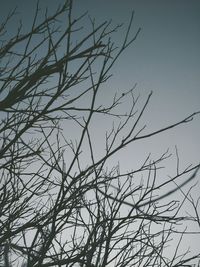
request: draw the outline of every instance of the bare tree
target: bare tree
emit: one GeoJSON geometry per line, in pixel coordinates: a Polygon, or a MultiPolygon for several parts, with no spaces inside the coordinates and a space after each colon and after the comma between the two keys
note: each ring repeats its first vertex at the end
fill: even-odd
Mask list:
{"type": "Polygon", "coordinates": [[[105,22],[97,26],[90,18],[91,29],[86,34],[83,27],[86,14],[74,19],[72,13],[72,1],[67,1],[52,15],[45,13],[42,23],[39,6],[37,6],[31,30],[24,34],[21,24],[13,38],[7,36],[7,25],[14,15],[14,12],[8,15],[6,21],[1,24],[0,31],[2,40],[0,50],[1,65],[0,88],[0,107],[1,113],[0,136],[0,248],[1,266],[36,266],[40,267],[57,266],[118,266],[191,266],[192,261],[198,259],[200,255],[178,251],[183,236],[188,232],[183,230],[179,233],[179,223],[190,221],[200,224],[198,210],[199,202],[192,198],[190,191],[186,192],[181,187],[194,179],[200,165],[190,166],[181,171],[178,162],[176,174],[165,181],[157,179],[160,170],[171,154],[167,151],[153,160],[149,154],[139,168],[125,172],[120,171],[120,165],[110,167],[110,160],[120,151],[132,143],[154,136],[173,128],[191,121],[199,112],[194,113],[180,121],[152,132],[144,132],[145,127],[139,123],[153,93],[148,94],[145,104],[141,105],[135,91],[135,86],[121,95],[115,95],[110,103],[101,103],[99,96],[110,76],[112,66],[127,47],[135,41],[140,29],[131,38],[130,31],[133,20],[133,13],[122,44],[118,49],[111,40],[111,36],[120,26],[112,27],[111,22],[105,22]],[[97,140],[94,123],[99,121],[99,118],[112,121],[101,140],[97,140]],[[166,254],[166,249],[174,235],[181,234],[172,255],[166,254]],[[185,201],[189,201],[195,213],[183,215],[180,212],[185,201]],[[178,202],[167,197],[178,190],[182,192],[183,200],[178,202]],[[122,113],[119,104],[126,102],[129,109],[122,113]],[[96,153],[96,142],[101,142],[102,152],[96,153]],[[165,187],[172,184],[171,190],[166,192],[165,187]],[[183,182],[178,186],[178,181],[183,176],[183,182]]]}

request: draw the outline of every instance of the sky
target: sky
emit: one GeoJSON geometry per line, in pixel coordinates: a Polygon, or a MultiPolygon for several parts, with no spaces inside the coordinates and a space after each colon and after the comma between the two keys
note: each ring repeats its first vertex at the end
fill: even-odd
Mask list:
{"type": "MultiPolygon", "coordinates": [[[[132,11],[135,12],[132,30],[133,35],[140,26],[142,29],[137,39],[125,52],[119,60],[113,69],[114,75],[109,84],[113,88],[122,91],[132,87],[133,84],[137,83],[137,89],[143,100],[149,92],[153,90],[153,95],[147,110],[143,118],[144,123],[147,123],[147,131],[154,130],[167,125],[183,118],[196,111],[200,110],[200,30],[200,2],[192,0],[191,1],[185,0],[126,0],[122,1],[110,0],[104,0],[100,1],[88,0],[84,1],[78,0],[74,6],[77,12],[88,10],[89,14],[96,19],[98,23],[112,18],[113,24],[124,23],[124,28],[115,36],[117,44],[121,42],[132,11]]],[[[144,145],[139,144],[138,152],[144,155],[147,150],[152,151],[155,155],[161,153],[168,146],[172,151],[177,144],[181,157],[182,167],[189,162],[199,163],[200,157],[200,144],[199,140],[200,132],[200,115],[194,121],[187,125],[182,126],[163,135],[157,136],[144,145]]],[[[130,145],[130,150],[126,150],[122,156],[126,160],[121,164],[128,168],[132,165],[131,155],[132,149],[130,145]]],[[[109,95],[109,90],[105,93],[109,95]]]]}
{"type": "MultiPolygon", "coordinates": [[[[121,44],[123,36],[131,15],[131,11],[135,11],[131,33],[134,34],[140,26],[142,30],[136,40],[125,52],[117,62],[112,71],[114,75],[109,82],[110,89],[102,97],[102,102],[104,97],[111,97],[115,90],[122,91],[132,87],[137,82],[137,92],[141,95],[141,99],[145,99],[149,92],[153,90],[153,95],[146,113],[144,114],[143,121],[147,123],[147,131],[154,130],[182,119],[192,113],[200,110],[200,0],[122,0],[76,0],[74,3],[74,14],[80,14],[86,11],[100,23],[106,20],[112,19],[114,25],[120,23],[124,23],[124,28],[114,35],[116,42],[121,44]]],[[[188,163],[192,163],[197,164],[200,160],[200,115],[189,124],[177,128],[167,133],[151,139],[148,143],[136,145],[136,150],[141,154],[141,158],[148,151],[152,151],[153,155],[157,155],[169,147],[174,152],[175,144],[178,147],[183,168],[188,163]]],[[[33,12],[36,1],[10,0],[0,0],[1,7],[0,12],[1,17],[5,16],[8,10],[13,8],[16,4],[23,19],[23,25],[28,24],[33,16],[33,12]]],[[[124,169],[130,168],[133,163],[132,154],[132,146],[120,155],[120,163],[124,169]]],[[[53,1],[41,0],[41,7],[47,6],[52,11],[56,3],[63,1],[53,1]]],[[[196,197],[198,197],[199,191],[195,191],[196,197]]],[[[100,131],[97,127],[97,138],[100,131]]],[[[101,121],[98,128],[105,122],[101,121]]],[[[196,177],[199,181],[200,176],[196,177]]],[[[173,162],[171,166],[174,168],[173,162]]]]}

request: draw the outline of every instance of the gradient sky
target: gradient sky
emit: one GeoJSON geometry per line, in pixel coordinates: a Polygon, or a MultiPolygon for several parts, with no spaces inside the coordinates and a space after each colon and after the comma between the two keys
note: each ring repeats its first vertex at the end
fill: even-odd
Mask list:
{"type": "MultiPolygon", "coordinates": [[[[74,0],[74,14],[80,14],[88,10],[89,14],[96,19],[99,23],[105,20],[113,19],[113,24],[125,23],[124,28],[125,29],[133,9],[135,12],[134,22],[132,30],[133,35],[140,26],[142,30],[136,41],[124,54],[116,64],[112,71],[114,75],[109,82],[110,90],[106,90],[106,98],[110,96],[116,90],[126,90],[137,82],[137,92],[141,94],[141,99],[145,99],[147,93],[153,90],[153,96],[148,108],[147,112],[144,116],[143,121],[147,123],[147,132],[175,122],[200,109],[200,0],[194,0],[98,0],[74,0]]],[[[187,125],[182,126],[158,137],[153,138],[136,149],[142,156],[151,150],[154,156],[163,152],[169,147],[171,151],[174,151],[174,146],[177,145],[180,153],[181,164],[184,167],[186,163],[198,163],[200,159],[200,115],[194,121],[187,125]]],[[[0,7],[1,19],[12,8],[17,5],[23,19],[23,25],[28,25],[33,17],[34,7],[37,1],[12,0],[0,1],[0,7]]],[[[132,154],[133,147],[131,147],[121,154],[120,163],[124,169],[130,168],[133,163],[132,154]]],[[[51,11],[57,3],[62,1],[55,1],[41,0],[41,7],[48,6],[51,11]]],[[[114,35],[116,42],[122,42],[123,30],[114,35]]],[[[195,194],[199,195],[198,189],[195,194]]],[[[172,167],[175,167],[172,162],[172,167]]]]}
{"type": "MultiPolygon", "coordinates": [[[[120,1],[112,0],[103,0],[99,1],[89,0],[84,1],[78,0],[75,8],[79,12],[88,10],[90,15],[95,17],[96,21],[100,22],[105,19],[108,20],[112,18],[114,23],[125,23],[124,30],[129,21],[131,11],[135,10],[135,15],[132,33],[134,34],[140,26],[142,30],[135,43],[127,49],[114,68],[114,76],[110,82],[113,88],[124,90],[130,88],[135,82],[142,98],[153,89],[153,96],[144,119],[148,124],[149,129],[155,129],[180,119],[195,111],[200,110],[200,5],[200,1],[188,0],[129,0],[120,1]]],[[[184,125],[170,132],[166,135],[162,135],[151,140],[149,146],[149,150],[157,151],[159,147],[162,151],[167,147],[171,147],[178,146],[183,162],[193,161],[197,163],[200,159],[200,144],[199,140],[200,132],[200,116],[189,125],[184,125]]],[[[123,30],[116,37],[116,42],[122,42],[123,30]]]]}

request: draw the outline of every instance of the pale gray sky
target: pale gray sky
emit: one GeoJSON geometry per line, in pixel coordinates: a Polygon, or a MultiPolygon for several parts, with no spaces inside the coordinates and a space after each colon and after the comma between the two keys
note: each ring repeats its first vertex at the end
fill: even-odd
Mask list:
{"type": "MultiPolygon", "coordinates": [[[[121,43],[124,31],[129,20],[132,9],[135,13],[132,34],[136,32],[139,26],[143,29],[134,44],[124,53],[113,69],[113,76],[106,86],[110,89],[105,90],[101,97],[102,101],[112,96],[115,90],[122,92],[130,88],[133,84],[137,83],[136,93],[141,95],[141,101],[143,101],[148,93],[153,89],[153,95],[146,113],[143,118],[142,122],[147,124],[146,132],[156,129],[177,121],[200,109],[200,0],[195,0],[103,0],[75,0],[74,13],[79,14],[87,10],[91,16],[95,18],[97,22],[101,22],[107,19],[113,19],[113,24],[121,23],[125,23],[124,28],[114,35],[116,43],[121,43]]],[[[115,158],[113,164],[120,161],[122,169],[133,168],[136,159],[143,159],[151,150],[153,157],[163,152],[168,148],[173,152],[176,144],[180,154],[181,166],[185,167],[187,163],[192,163],[197,164],[200,160],[200,116],[187,125],[181,126],[176,129],[152,138],[148,142],[132,145],[115,158]]],[[[33,7],[36,1],[10,0],[5,1],[1,1],[1,16],[4,16],[10,8],[18,4],[23,20],[23,25],[31,23],[31,17],[33,17],[33,7]]],[[[96,135],[99,141],[97,144],[97,150],[101,148],[101,128],[107,125],[105,121],[101,119],[96,126],[96,135]]],[[[174,172],[175,164],[174,159],[170,161],[167,171],[163,175],[167,175],[174,172]]],[[[48,5],[51,10],[57,1],[49,1],[45,0],[40,2],[42,6],[48,5]]],[[[200,240],[200,237],[196,237],[196,241],[187,240],[196,246],[200,240]]],[[[199,197],[199,189],[195,191],[196,197],[199,197]]],[[[160,178],[165,180],[165,176],[160,178]]],[[[200,179],[198,174],[197,180],[200,179]]]]}

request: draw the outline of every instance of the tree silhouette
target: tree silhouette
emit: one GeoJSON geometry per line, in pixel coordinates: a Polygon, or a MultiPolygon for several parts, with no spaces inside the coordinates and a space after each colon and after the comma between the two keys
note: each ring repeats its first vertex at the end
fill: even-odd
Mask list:
{"type": "Polygon", "coordinates": [[[139,124],[153,93],[148,95],[144,104],[140,105],[134,87],[120,95],[114,95],[110,103],[100,101],[99,96],[111,75],[110,71],[118,58],[136,39],[140,29],[131,37],[130,31],[133,21],[132,15],[121,47],[117,47],[111,38],[113,33],[119,29],[120,25],[113,27],[109,21],[98,25],[89,18],[91,29],[86,34],[83,27],[86,14],[73,18],[72,11],[72,1],[67,1],[52,15],[45,13],[42,23],[38,4],[31,29],[24,34],[21,25],[13,37],[8,37],[7,25],[15,13],[9,14],[6,20],[1,24],[0,31],[2,39],[0,50],[1,65],[0,88],[0,109],[1,113],[0,136],[0,171],[0,250],[1,266],[32,266],[36,267],[61,266],[120,266],[190,266],[191,262],[198,259],[200,255],[184,252],[180,255],[179,248],[182,238],[187,232],[183,230],[179,231],[179,224],[193,221],[200,226],[198,208],[200,203],[190,196],[191,188],[186,194],[181,187],[196,177],[199,165],[190,166],[181,171],[178,164],[176,174],[165,181],[157,179],[160,170],[170,156],[168,151],[153,160],[149,154],[139,167],[122,173],[119,165],[110,167],[111,159],[120,151],[138,140],[144,140],[178,126],[190,122],[199,112],[194,113],[180,121],[157,130],[145,133],[145,127],[139,124]],[[94,123],[104,120],[111,119],[113,123],[105,130],[104,143],[96,135],[94,123]],[[180,233],[180,238],[171,256],[166,253],[166,249],[174,235],[180,233]],[[186,200],[190,203],[194,211],[193,215],[180,215],[181,209],[186,200]],[[183,200],[179,202],[167,197],[178,190],[183,194],[183,200]],[[127,103],[128,110],[123,113],[120,107],[121,103],[127,103]],[[96,153],[96,145],[101,142],[102,152],[96,153]],[[183,181],[179,187],[176,181],[182,177],[183,181]],[[164,189],[171,184],[170,192],[164,189]]]}

